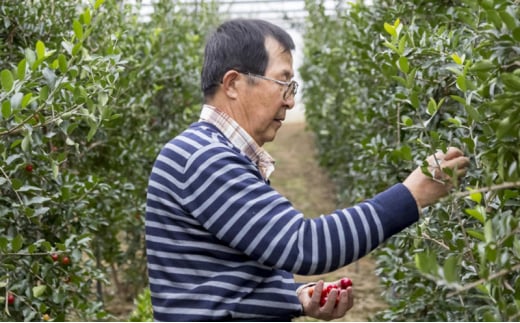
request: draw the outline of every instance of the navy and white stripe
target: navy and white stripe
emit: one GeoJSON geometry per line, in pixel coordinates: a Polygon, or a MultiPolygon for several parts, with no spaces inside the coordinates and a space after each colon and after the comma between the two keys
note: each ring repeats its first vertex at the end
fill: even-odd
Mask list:
{"type": "Polygon", "coordinates": [[[402,184],[396,185],[372,199],[348,209],[341,209],[314,219],[307,219],[282,196],[266,183],[255,164],[230,143],[213,125],[200,121],[165,145],[154,165],[149,182],[146,215],[146,240],[149,275],[155,319],[161,321],[175,321],[253,319],[290,319],[301,314],[301,307],[295,293],[296,287],[292,273],[307,275],[325,273],[346,265],[365,255],[391,235],[398,232],[418,219],[417,205],[409,192],[402,184]]]}

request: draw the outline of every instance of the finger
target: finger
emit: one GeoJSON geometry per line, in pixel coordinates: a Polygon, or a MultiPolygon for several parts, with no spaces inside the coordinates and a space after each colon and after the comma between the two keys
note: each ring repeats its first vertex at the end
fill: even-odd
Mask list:
{"type": "Polygon", "coordinates": [[[442,165],[442,169],[446,169],[447,168],[455,170],[458,172],[460,170],[466,170],[469,166],[470,163],[469,158],[461,156],[450,160],[445,161],[442,165]]]}
{"type": "Polygon", "coordinates": [[[341,290],[338,297],[338,302],[335,309],[335,316],[340,317],[344,316],[346,312],[350,309],[349,305],[349,292],[346,290],[341,290]]]}
{"type": "Polygon", "coordinates": [[[462,151],[459,149],[455,147],[449,147],[444,157],[444,160],[450,160],[464,155],[462,151]]]}
{"type": "Polygon", "coordinates": [[[314,287],[314,291],[312,297],[311,296],[311,301],[314,307],[314,303],[315,305],[316,303],[318,308],[319,306],[321,296],[324,286],[324,282],[321,280],[317,282],[317,283],[314,287]]]}
{"type": "Polygon", "coordinates": [[[324,305],[322,306],[321,311],[325,313],[333,313],[334,309],[334,308],[336,305],[336,300],[338,296],[338,289],[332,289],[327,296],[327,299],[324,305]]]}
{"type": "Polygon", "coordinates": [[[351,309],[353,307],[354,303],[354,291],[352,287],[348,287],[346,291],[347,293],[348,304],[347,307],[347,311],[351,309]]]}

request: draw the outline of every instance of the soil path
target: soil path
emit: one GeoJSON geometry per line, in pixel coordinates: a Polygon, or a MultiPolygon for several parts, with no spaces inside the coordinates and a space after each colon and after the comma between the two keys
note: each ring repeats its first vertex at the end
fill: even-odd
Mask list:
{"type": "MultiPolygon", "coordinates": [[[[290,200],[297,209],[301,210],[306,217],[314,217],[329,213],[337,208],[336,201],[336,195],[333,183],[317,162],[313,134],[305,129],[305,124],[301,122],[287,123],[280,129],[274,142],[266,144],[265,149],[276,159],[276,169],[271,178],[271,185],[290,200]]],[[[375,264],[373,257],[367,256],[355,263],[328,274],[312,276],[295,276],[295,280],[299,282],[307,282],[321,280],[328,281],[334,281],[342,277],[350,277],[354,284],[355,303],[353,308],[348,312],[346,316],[335,321],[347,321],[352,322],[369,321],[372,315],[388,306],[381,297],[381,288],[377,277],[374,272],[375,264]]],[[[308,317],[301,317],[295,321],[316,321],[315,319],[308,317]]]]}

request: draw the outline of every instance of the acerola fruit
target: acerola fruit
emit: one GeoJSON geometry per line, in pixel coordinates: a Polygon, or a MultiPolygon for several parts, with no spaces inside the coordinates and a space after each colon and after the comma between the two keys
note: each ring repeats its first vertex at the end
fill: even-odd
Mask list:
{"type": "MultiPolygon", "coordinates": [[[[337,290],[336,305],[340,302],[338,297],[341,290],[344,290],[353,285],[352,280],[348,278],[345,277],[340,280],[338,284],[327,284],[323,286],[322,292],[320,296],[320,306],[323,306],[327,301],[329,295],[331,291],[335,289],[337,290]]],[[[310,287],[309,289],[308,287],[308,294],[311,298],[314,293],[314,287],[310,287]]]]}
{"type": "Polygon", "coordinates": [[[32,172],[33,170],[33,166],[32,164],[28,164],[25,166],[25,170],[28,172],[32,172]]]}
{"type": "Polygon", "coordinates": [[[14,304],[15,300],[15,298],[14,294],[13,294],[10,292],[9,291],[7,298],[7,303],[10,305],[14,304]]]}
{"type": "Polygon", "coordinates": [[[324,306],[327,301],[327,297],[322,295],[322,297],[320,299],[320,306],[324,306]]]}
{"type": "Polygon", "coordinates": [[[349,278],[342,278],[340,281],[340,288],[342,289],[346,289],[347,287],[351,287],[353,284],[351,279],[349,278]]]}
{"type": "Polygon", "coordinates": [[[58,262],[59,256],[57,255],[59,254],[53,253],[51,255],[52,260],[56,262],[57,260],[58,262]]]}
{"type": "Polygon", "coordinates": [[[68,256],[64,256],[61,261],[62,265],[69,265],[70,263],[70,258],[68,256]]]}
{"type": "Polygon", "coordinates": [[[50,316],[48,314],[44,314],[42,317],[43,321],[49,321],[50,320],[50,316]]]}

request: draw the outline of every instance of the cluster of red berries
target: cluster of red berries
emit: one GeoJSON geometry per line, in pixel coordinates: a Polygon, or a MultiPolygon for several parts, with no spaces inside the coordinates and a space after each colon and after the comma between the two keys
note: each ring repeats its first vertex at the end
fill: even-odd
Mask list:
{"type": "Polygon", "coordinates": [[[60,260],[60,256],[56,253],[52,253],[51,256],[52,260],[55,262],[60,261],[62,265],[68,266],[71,262],[69,257],[67,256],[65,256],[61,257],[61,261],[60,260]]]}
{"type": "MultiPolygon", "coordinates": [[[[347,278],[343,278],[337,283],[325,284],[322,290],[320,297],[320,306],[323,306],[327,301],[329,293],[333,290],[337,290],[339,295],[340,290],[344,290],[353,285],[351,279],[347,278]]],[[[314,287],[309,287],[308,290],[308,294],[311,298],[314,292],[314,287]]],[[[336,297],[336,306],[339,301],[338,297],[337,299],[336,297]]]]}

